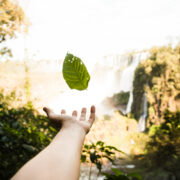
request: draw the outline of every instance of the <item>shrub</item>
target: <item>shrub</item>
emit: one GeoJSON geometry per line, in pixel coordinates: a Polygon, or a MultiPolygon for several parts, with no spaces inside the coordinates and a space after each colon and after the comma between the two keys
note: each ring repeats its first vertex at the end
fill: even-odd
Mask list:
{"type": "Polygon", "coordinates": [[[125,107],[128,103],[129,98],[130,94],[130,92],[123,92],[122,90],[122,92],[115,94],[111,97],[111,99],[114,105],[116,106],[125,105],[125,107]]]}
{"type": "Polygon", "coordinates": [[[138,173],[137,172],[135,173],[124,173],[118,169],[117,168],[113,168],[111,169],[113,173],[114,174],[107,173],[103,173],[104,176],[105,174],[105,180],[142,180],[142,176],[138,173]]]}
{"type": "Polygon", "coordinates": [[[150,169],[156,169],[161,167],[163,169],[168,172],[171,172],[174,176],[178,177],[180,175],[178,175],[180,171],[180,123],[180,111],[175,112],[171,112],[167,110],[166,110],[164,114],[164,123],[158,126],[159,125],[154,125],[149,129],[150,140],[147,144],[146,148],[147,152],[146,153],[142,159],[143,164],[145,163],[147,165],[143,165],[150,169]]]}
{"type": "Polygon", "coordinates": [[[0,92],[0,163],[0,179],[8,179],[25,163],[34,156],[45,147],[47,146],[56,132],[56,130],[51,126],[47,117],[39,114],[36,110],[34,110],[32,106],[29,102],[23,106],[14,108],[10,107],[11,102],[14,100],[15,93],[11,93],[9,96],[5,96],[0,92]]]}

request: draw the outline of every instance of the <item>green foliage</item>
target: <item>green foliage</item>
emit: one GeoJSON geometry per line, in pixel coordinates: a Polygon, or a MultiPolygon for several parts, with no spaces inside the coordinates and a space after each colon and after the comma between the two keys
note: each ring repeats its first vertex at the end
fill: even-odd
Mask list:
{"type": "Polygon", "coordinates": [[[47,146],[57,131],[51,126],[47,117],[42,115],[41,115],[28,105],[24,105],[24,107],[20,107],[14,108],[10,107],[12,100],[13,102],[16,94],[12,93],[8,96],[4,96],[1,92],[0,94],[0,152],[0,179],[8,179],[26,162],[33,157],[40,151],[47,146]]]}
{"type": "Polygon", "coordinates": [[[138,173],[124,173],[118,169],[117,168],[113,168],[111,169],[113,172],[113,174],[107,173],[101,173],[106,176],[105,180],[142,180],[142,176],[138,173]]]}
{"type": "Polygon", "coordinates": [[[131,111],[136,119],[138,120],[140,116],[141,112],[141,107],[143,94],[145,93],[147,98],[148,104],[148,126],[153,124],[160,125],[163,121],[163,115],[166,109],[170,111],[177,111],[180,107],[179,95],[180,87],[180,53],[179,49],[180,45],[178,45],[174,48],[170,47],[172,46],[156,47],[149,49],[150,56],[145,60],[140,63],[135,72],[135,77],[133,83],[133,103],[131,109],[131,111]]]}
{"type": "Polygon", "coordinates": [[[145,60],[140,63],[135,72],[135,76],[133,84],[133,102],[131,111],[136,119],[138,120],[140,116],[141,112],[141,107],[143,94],[146,94],[147,99],[148,103],[148,117],[147,122],[149,129],[149,135],[150,139],[146,146],[146,154],[139,156],[139,164],[141,164],[141,168],[146,168],[156,170],[161,167],[165,172],[173,173],[174,176],[178,177],[177,175],[180,170],[180,148],[180,104],[179,98],[180,86],[180,44],[173,48],[171,46],[159,47],[154,47],[149,50],[150,56],[145,60]]]}
{"type": "Polygon", "coordinates": [[[166,63],[164,62],[162,63],[157,63],[153,64],[152,68],[151,75],[156,77],[160,77],[162,73],[163,74],[165,72],[166,68],[166,63]]]}
{"type": "Polygon", "coordinates": [[[175,100],[180,100],[180,93],[179,93],[175,96],[175,100]]]}
{"type": "Polygon", "coordinates": [[[9,0],[1,0],[0,5],[1,3],[0,9],[1,13],[0,20],[0,43],[6,40],[15,36],[15,31],[20,30],[21,25],[26,25],[26,21],[24,13],[22,9],[18,4],[13,2],[9,0]]]}
{"type": "MultiPolygon", "coordinates": [[[[15,32],[18,31],[27,31],[28,26],[28,22],[21,7],[16,3],[10,0],[1,0],[0,3],[0,39],[0,43],[1,43],[16,36],[15,32]]],[[[1,56],[2,55],[7,54],[12,55],[10,50],[6,48],[2,48],[0,51],[1,56]]]]}
{"type": "Polygon", "coordinates": [[[168,135],[170,139],[174,138],[174,136],[176,133],[180,133],[180,111],[175,112],[171,112],[168,110],[166,110],[164,114],[164,117],[165,121],[160,127],[161,130],[163,130],[163,133],[168,134],[168,135]]]}
{"type": "Polygon", "coordinates": [[[71,89],[83,90],[87,89],[90,78],[90,76],[88,72],[86,67],[80,58],[77,57],[72,55],[72,54],[67,53],[67,54],[64,61],[63,66],[63,76],[66,82],[71,89]]]}
{"type": "Polygon", "coordinates": [[[6,47],[3,47],[0,51],[0,55],[5,56],[3,55],[7,55],[11,57],[12,57],[12,53],[11,50],[6,47]]]}
{"type": "Polygon", "coordinates": [[[176,176],[176,175],[180,170],[180,148],[179,150],[180,144],[180,111],[175,112],[171,112],[167,110],[166,110],[163,117],[164,117],[164,122],[160,125],[153,125],[150,129],[149,131],[150,139],[146,147],[147,152],[146,153],[142,160],[147,165],[143,165],[151,169],[155,169],[160,167],[164,169],[168,172],[168,171],[172,173],[176,176]]]}
{"type": "Polygon", "coordinates": [[[26,61],[24,62],[25,72],[25,82],[24,86],[27,102],[28,100],[28,104],[32,106],[31,103],[32,105],[31,100],[31,87],[29,75],[29,68],[26,61]]]}
{"type": "Polygon", "coordinates": [[[135,71],[135,75],[133,83],[133,102],[131,107],[131,111],[134,116],[134,118],[138,120],[141,114],[141,103],[139,102],[142,102],[143,95],[145,91],[145,85],[147,84],[149,77],[149,76],[145,71],[144,65],[140,64],[135,71]]]}
{"type": "Polygon", "coordinates": [[[119,153],[126,154],[115,147],[106,145],[103,143],[105,142],[99,141],[95,144],[93,143],[89,145],[85,144],[83,147],[81,158],[81,162],[89,162],[96,165],[96,166],[99,171],[101,171],[103,162],[103,160],[107,159],[108,160],[112,163],[114,163],[115,158],[116,160],[117,153],[119,153]]]}
{"type": "Polygon", "coordinates": [[[116,94],[115,93],[111,99],[114,105],[117,106],[123,105],[127,105],[129,99],[130,93],[128,92],[122,92],[124,91],[121,92],[116,94]]]}
{"type": "MultiPolygon", "coordinates": [[[[17,171],[21,167],[29,160],[33,157],[45,147],[49,144],[52,139],[57,132],[57,131],[50,123],[47,117],[39,114],[35,109],[33,109],[32,103],[28,103],[23,106],[19,107],[13,107],[14,102],[18,99],[13,91],[10,95],[4,96],[3,93],[0,93],[0,155],[0,179],[5,180],[11,178],[17,171]]],[[[123,152],[112,146],[107,146],[101,141],[96,142],[89,145],[84,145],[81,158],[81,162],[89,162],[96,165],[99,171],[101,171],[103,162],[105,159],[113,163],[116,158],[118,153],[124,154],[123,152]]]]}

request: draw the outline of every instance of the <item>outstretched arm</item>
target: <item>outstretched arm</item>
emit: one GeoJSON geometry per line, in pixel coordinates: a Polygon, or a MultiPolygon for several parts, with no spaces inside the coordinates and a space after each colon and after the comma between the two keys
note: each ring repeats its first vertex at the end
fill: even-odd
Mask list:
{"type": "Polygon", "coordinates": [[[45,108],[43,109],[47,114],[49,118],[53,123],[57,125],[61,125],[61,129],[50,144],[42,151],[32,159],[25,164],[15,175],[12,180],[67,180],[78,180],[80,171],[80,159],[82,147],[86,133],[88,133],[94,121],[95,117],[95,108],[96,107],[92,106],[90,116],[88,121],[86,121],[86,108],[83,108],[79,119],[77,119],[77,111],[73,111],[72,116],[67,116],[65,110],[61,110],[61,115],[54,114],[51,109],[45,108]]]}

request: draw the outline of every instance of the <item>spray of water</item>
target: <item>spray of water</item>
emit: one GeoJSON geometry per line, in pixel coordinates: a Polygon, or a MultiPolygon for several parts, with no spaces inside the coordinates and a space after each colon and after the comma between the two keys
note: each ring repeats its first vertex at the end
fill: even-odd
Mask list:
{"type": "Polygon", "coordinates": [[[54,99],[50,102],[50,106],[57,112],[62,108],[66,108],[69,113],[75,109],[80,110],[83,106],[88,108],[92,105],[96,105],[97,109],[97,115],[110,114],[116,109],[111,103],[105,103],[104,99],[107,97],[112,97],[114,93],[118,93],[121,91],[130,92],[130,96],[129,101],[125,110],[124,113],[130,112],[133,99],[133,93],[132,95],[133,88],[133,84],[134,72],[139,63],[144,56],[142,54],[138,53],[134,55],[115,55],[107,56],[100,60],[95,64],[93,69],[91,73],[91,78],[88,89],[84,91],[71,90],[69,89],[62,93],[61,93],[54,99]]]}
{"type": "Polygon", "coordinates": [[[148,108],[147,110],[148,104],[146,94],[147,93],[144,93],[143,98],[142,104],[143,104],[142,112],[138,122],[138,131],[141,132],[145,131],[146,127],[146,122],[147,114],[148,108]]]}

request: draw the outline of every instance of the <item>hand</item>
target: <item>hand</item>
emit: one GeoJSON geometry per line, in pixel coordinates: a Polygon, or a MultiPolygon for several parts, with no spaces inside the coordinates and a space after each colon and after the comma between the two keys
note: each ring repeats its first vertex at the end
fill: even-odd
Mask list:
{"type": "Polygon", "coordinates": [[[89,131],[95,119],[95,106],[91,106],[90,115],[90,116],[87,122],[86,119],[86,108],[82,108],[81,114],[79,119],[77,119],[78,112],[75,109],[72,113],[72,116],[66,115],[66,111],[64,109],[61,111],[61,115],[59,115],[55,114],[52,110],[46,107],[43,108],[43,109],[46,113],[49,118],[53,124],[54,124],[58,127],[68,127],[77,126],[77,125],[82,128],[83,128],[84,132],[85,130],[86,135],[89,131]]]}

